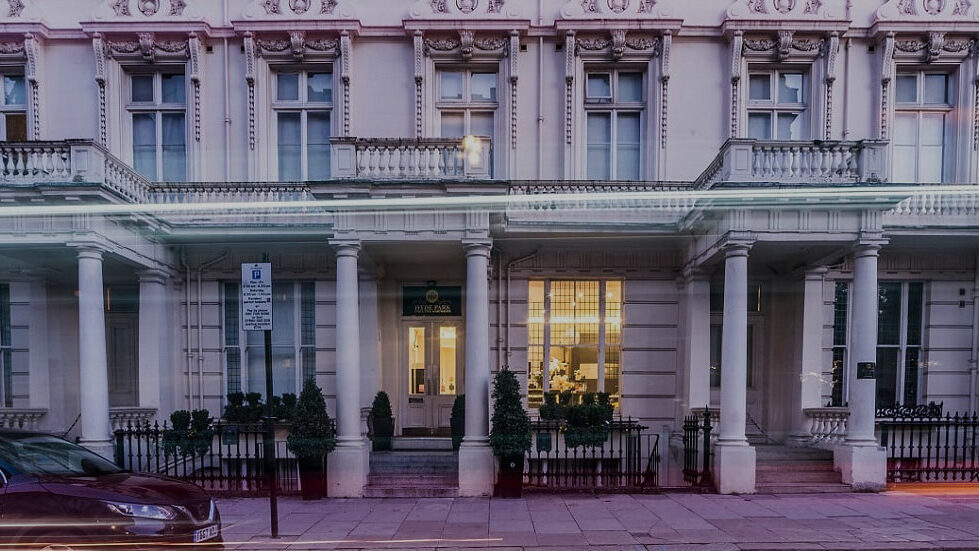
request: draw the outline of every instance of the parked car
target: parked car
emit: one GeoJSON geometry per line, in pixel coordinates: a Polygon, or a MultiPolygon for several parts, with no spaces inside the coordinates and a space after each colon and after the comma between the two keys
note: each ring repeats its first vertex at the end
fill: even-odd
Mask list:
{"type": "Polygon", "coordinates": [[[71,548],[74,544],[89,549],[91,544],[112,543],[131,549],[178,543],[206,543],[208,549],[220,548],[221,522],[215,503],[204,490],[195,485],[157,475],[124,471],[95,453],[61,438],[40,432],[0,430],[0,544],[44,547],[71,548]]]}

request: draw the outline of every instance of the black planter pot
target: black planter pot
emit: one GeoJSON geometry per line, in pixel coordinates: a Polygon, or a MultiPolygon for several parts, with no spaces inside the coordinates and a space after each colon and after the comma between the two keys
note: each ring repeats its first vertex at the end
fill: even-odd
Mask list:
{"type": "Polygon", "coordinates": [[[524,463],[524,455],[510,455],[499,457],[499,474],[495,493],[497,497],[506,498],[520,498],[522,495],[522,479],[524,463]]]}
{"type": "Polygon", "coordinates": [[[303,500],[318,500],[323,498],[326,494],[327,483],[326,476],[326,462],[325,458],[307,458],[301,457],[297,459],[299,469],[301,492],[303,500]]]}
{"type": "Polygon", "coordinates": [[[394,417],[388,417],[386,418],[372,418],[372,447],[373,451],[386,451],[392,449],[392,440],[394,429],[394,417]]]}
{"type": "Polygon", "coordinates": [[[459,449],[465,433],[465,417],[461,418],[451,417],[450,422],[453,449],[455,450],[459,449]]]}

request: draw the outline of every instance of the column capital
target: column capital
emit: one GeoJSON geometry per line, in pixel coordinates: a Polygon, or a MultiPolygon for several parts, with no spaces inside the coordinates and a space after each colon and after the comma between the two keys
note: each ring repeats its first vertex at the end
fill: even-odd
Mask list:
{"type": "Polygon", "coordinates": [[[805,269],[804,274],[805,280],[810,281],[822,280],[825,276],[829,269],[825,266],[813,266],[805,269]]]}
{"type": "Polygon", "coordinates": [[[361,242],[358,240],[334,240],[329,242],[334,248],[337,257],[350,257],[357,258],[361,249],[361,242]]]}
{"type": "Polygon", "coordinates": [[[729,241],[721,246],[721,248],[726,258],[742,256],[748,256],[749,251],[753,245],[753,242],[738,240],[740,241],[729,241]]]}
{"type": "Polygon", "coordinates": [[[860,240],[853,244],[852,253],[854,258],[872,256],[876,257],[879,256],[879,251],[886,242],[883,240],[874,240],[869,239],[865,240],[860,240]]]}
{"type": "Polygon", "coordinates": [[[76,251],[79,259],[83,258],[88,259],[102,260],[104,255],[107,251],[105,247],[92,243],[87,243],[85,244],[71,245],[76,251]]]}
{"type": "Polygon", "coordinates": [[[462,239],[462,244],[466,251],[466,257],[476,255],[489,257],[492,246],[492,241],[485,239],[462,239]]]}
{"type": "Polygon", "coordinates": [[[170,277],[170,273],[165,270],[157,269],[148,269],[137,272],[138,281],[141,283],[145,283],[166,284],[170,277]]]}

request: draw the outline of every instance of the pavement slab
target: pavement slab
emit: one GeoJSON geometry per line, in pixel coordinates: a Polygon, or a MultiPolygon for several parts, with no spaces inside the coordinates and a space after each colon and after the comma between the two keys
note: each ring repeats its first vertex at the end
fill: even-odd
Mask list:
{"type": "Polygon", "coordinates": [[[270,539],[267,500],[259,498],[218,499],[224,525],[223,536],[226,550],[313,551],[331,549],[391,549],[436,550],[488,549],[514,551],[762,551],[774,550],[863,551],[979,551],[979,495],[920,495],[902,490],[877,494],[838,494],[754,496],[724,496],[704,494],[612,495],[533,494],[521,499],[464,498],[332,499],[305,501],[292,497],[280,498],[279,513],[280,539],[270,539]]]}

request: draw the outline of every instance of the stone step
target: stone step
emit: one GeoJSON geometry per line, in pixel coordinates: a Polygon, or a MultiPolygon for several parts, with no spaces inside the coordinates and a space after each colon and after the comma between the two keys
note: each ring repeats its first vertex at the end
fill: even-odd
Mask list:
{"type": "Polygon", "coordinates": [[[458,487],[418,486],[376,486],[368,485],[364,487],[364,498],[453,498],[458,497],[458,487]]]}
{"type": "Polygon", "coordinates": [[[827,493],[843,493],[852,492],[851,487],[842,483],[836,484],[810,484],[788,483],[756,483],[756,493],[761,494],[804,494],[827,493]]]}
{"type": "Polygon", "coordinates": [[[420,451],[452,451],[452,439],[439,437],[397,437],[392,440],[392,449],[395,451],[407,451],[411,450],[420,451]]]}
{"type": "Polygon", "coordinates": [[[434,486],[453,487],[457,486],[458,480],[458,474],[421,474],[417,473],[411,474],[377,474],[371,473],[368,478],[368,484],[375,486],[408,486],[412,485],[425,486],[434,486]]]}
{"type": "Polygon", "coordinates": [[[456,476],[458,471],[458,457],[453,451],[413,451],[398,451],[376,452],[371,455],[370,466],[370,473],[381,475],[445,475],[456,476]]]}
{"type": "Polygon", "coordinates": [[[791,470],[787,469],[779,470],[771,469],[773,470],[756,470],[756,484],[769,483],[828,484],[842,484],[841,474],[831,470],[791,470]]]}

